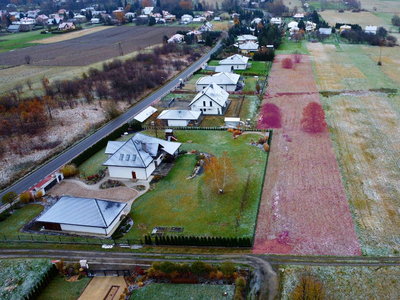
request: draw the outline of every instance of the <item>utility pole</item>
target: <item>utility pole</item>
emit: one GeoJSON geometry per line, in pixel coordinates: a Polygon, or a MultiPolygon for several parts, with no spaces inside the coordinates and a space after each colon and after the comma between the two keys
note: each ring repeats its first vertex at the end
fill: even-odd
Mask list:
{"type": "Polygon", "coordinates": [[[124,55],[123,52],[121,44],[121,42],[116,43],[118,44],[119,51],[119,55],[122,56],[124,55]]]}

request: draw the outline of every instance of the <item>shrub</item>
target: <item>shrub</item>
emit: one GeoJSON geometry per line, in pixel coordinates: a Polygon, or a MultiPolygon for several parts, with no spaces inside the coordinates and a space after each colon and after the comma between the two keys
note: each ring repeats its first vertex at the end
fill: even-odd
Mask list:
{"type": "Polygon", "coordinates": [[[220,268],[223,274],[227,276],[231,276],[234,272],[235,271],[235,267],[233,263],[228,261],[224,261],[220,266],[220,268]]]}
{"type": "Polygon", "coordinates": [[[263,145],[264,151],[268,152],[269,151],[269,147],[268,143],[264,143],[263,145]]]}
{"type": "Polygon", "coordinates": [[[67,164],[69,165],[65,165],[61,170],[61,172],[65,178],[71,177],[75,176],[78,172],[78,171],[77,167],[73,164],[67,164]]]}
{"type": "Polygon", "coordinates": [[[171,274],[172,272],[176,271],[176,267],[175,263],[167,261],[160,263],[160,267],[161,271],[167,274],[171,274]]]}
{"type": "Polygon", "coordinates": [[[263,145],[266,141],[264,138],[259,138],[258,143],[259,144],[263,145]]]}
{"type": "Polygon", "coordinates": [[[21,195],[19,198],[21,202],[25,204],[29,203],[32,198],[32,194],[28,191],[22,194],[21,195]]]}
{"type": "Polygon", "coordinates": [[[0,222],[1,222],[5,220],[10,216],[11,216],[11,215],[7,209],[6,211],[5,211],[1,213],[0,214],[0,222]]]}
{"type": "Polygon", "coordinates": [[[283,59],[282,63],[282,67],[286,69],[291,69],[293,66],[293,62],[291,58],[286,58],[284,59],[283,59]]]}
{"type": "Polygon", "coordinates": [[[9,192],[4,195],[3,195],[2,199],[2,203],[4,204],[11,203],[17,196],[17,194],[13,191],[11,191],[9,192]]]}
{"type": "Polygon", "coordinates": [[[245,279],[243,277],[239,277],[235,280],[235,284],[238,288],[239,287],[243,289],[245,287],[246,283],[245,279]]]}
{"type": "Polygon", "coordinates": [[[201,261],[197,261],[193,263],[192,264],[190,268],[192,272],[199,276],[205,273],[206,272],[207,264],[201,261]]]}
{"type": "Polygon", "coordinates": [[[152,268],[154,268],[156,270],[160,270],[160,266],[159,262],[153,262],[152,264],[152,268]]]}

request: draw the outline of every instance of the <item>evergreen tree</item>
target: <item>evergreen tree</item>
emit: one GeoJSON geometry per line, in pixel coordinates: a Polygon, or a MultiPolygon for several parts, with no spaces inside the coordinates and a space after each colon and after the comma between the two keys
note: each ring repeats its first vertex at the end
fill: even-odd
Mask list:
{"type": "Polygon", "coordinates": [[[206,46],[210,46],[211,48],[212,44],[212,39],[210,35],[208,34],[205,40],[205,44],[206,46]]]}
{"type": "Polygon", "coordinates": [[[155,238],[155,245],[159,245],[159,240],[157,236],[155,238]]]}
{"type": "Polygon", "coordinates": [[[69,10],[68,15],[69,19],[73,19],[74,17],[74,12],[73,14],[72,10],[69,10]]]}

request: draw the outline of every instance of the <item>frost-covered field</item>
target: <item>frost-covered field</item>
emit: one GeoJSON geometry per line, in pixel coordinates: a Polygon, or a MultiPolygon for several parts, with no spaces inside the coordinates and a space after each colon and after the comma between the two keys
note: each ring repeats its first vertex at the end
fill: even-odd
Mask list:
{"type": "Polygon", "coordinates": [[[315,266],[311,267],[297,266],[288,266],[280,269],[282,292],[281,299],[292,299],[291,294],[295,288],[303,274],[310,274],[315,278],[323,282],[326,295],[326,299],[358,299],[362,300],[367,299],[399,299],[400,284],[399,267],[380,267],[328,266],[315,266]]]}
{"type": "Polygon", "coordinates": [[[323,91],[335,91],[335,93],[321,97],[327,121],[356,228],[362,252],[369,255],[398,255],[400,248],[400,238],[398,232],[400,221],[400,139],[398,135],[400,128],[400,98],[399,94],[400,84],[400,52],[397,48],[382,48],[382,67],[376,66],[379,58],[379,48],[354,45],[340,46],[343,51],[339,53],[333,45],[309,44],[309,50],[313,61],[319,89],[323,91]]]}
{"type": "Polygon", "coordinates": [[[38,283],[46,271],[50,269],[52,265],[50,261],[46,259],[6,259],[8,260],[2,259],[0,262],[0,299],[6,300],[23,299],[29,292],[33,286],[38,283]]]}

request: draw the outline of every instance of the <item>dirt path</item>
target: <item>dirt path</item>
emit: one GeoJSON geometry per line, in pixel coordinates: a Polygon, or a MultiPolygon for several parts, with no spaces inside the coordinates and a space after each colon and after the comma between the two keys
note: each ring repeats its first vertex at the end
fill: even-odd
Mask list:
{"type": "Polygon", "coordinates": [[[126,187],[120,187],[112,188],[101,190],[94,190],[89,188],[85,188],[83,185],[68,181],[64,181],[59,184],[53,187],[50,192],[51,195],[56,196],[69,195],[77,197],[95,198],[109,200],[113,200],[121,202],[127,202],[132,199],[137,197],[138,193],[134,190],[126,187]]]}
{"type": "Polygon", "coordinates": [[[285,55],[277,55],[271,73],[267,96],[263,103],[274,103],[281,109],[282,117],[282,128],[274,130],[270,155],[259,214],[253,251],[257,254],[267,253],[313,255],[361,255],[358,241],[334,151],[328,130],[317,134],[311,134],[303,131],[300,126],[303,108],[309,103],[314,101],[320,103],[319,95],[308,56],[303,56],[301,63],[296,65],[295,69],[285,69],[281,68],[281,62],[285,55]]]}

